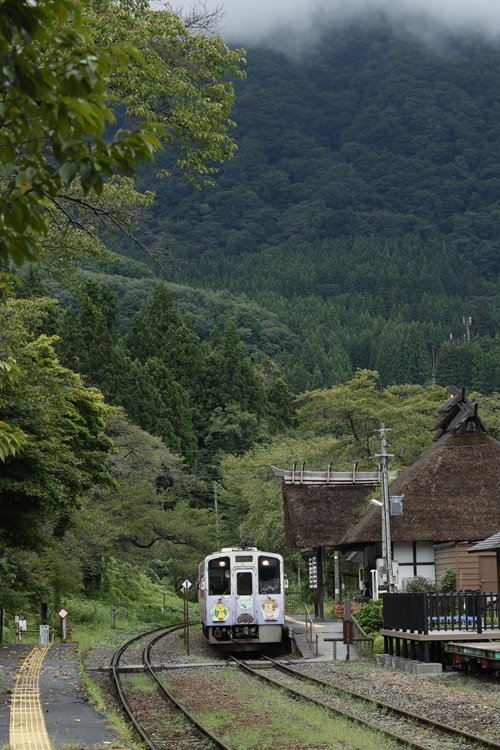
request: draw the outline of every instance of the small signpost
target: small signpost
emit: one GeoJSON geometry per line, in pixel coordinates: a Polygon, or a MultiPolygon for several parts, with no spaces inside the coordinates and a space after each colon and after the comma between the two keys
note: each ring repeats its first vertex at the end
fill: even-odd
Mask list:
{"type": "Polygon", "coordinates": [[[192,585],[190,581],[187,578],[183,583],[181,587],[181,591],[183,592],[184,602],[184,637],[186,652],[189,657],[189,623],[188,600],[189,590],[192,585]]]}
{"type": "Polygon", "coordinates": [[[16,642],[21,644],[22,640],[22,634],[27,631],[27,621],[19,616],[17,615],[15,616],[16,630],[16,642]]]}
{"type": "Polygon", "coordinates": [[[67,630],[66,624],[66,620],[68,613],[63,607],[57,613],[60,619],[61,623],[61,642],[66,642],[67,630]]]}

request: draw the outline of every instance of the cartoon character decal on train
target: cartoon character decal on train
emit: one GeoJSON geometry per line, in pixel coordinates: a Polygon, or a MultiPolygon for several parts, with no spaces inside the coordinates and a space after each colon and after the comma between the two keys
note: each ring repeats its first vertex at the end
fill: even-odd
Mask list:
{"type": "Polygon", "coordinates": [[[213,621],[222,622],[226,621],[231,611],[229,607],[223,602],[219,600],[212,609],[210,613],[213,621]]]}
{"type": "Polygon", "coordinates": [[[281,644],[286,634],[284,623],[286,577],[283,568],[283,559],[279,554],[265,552],[252,548],[223,548],[218,552],[208,556],[200,563],[198,579],[198,596],[203,632],[210,644],[241,650],[256,650],[268,644],[281,644]]]}
{"type": "Polygon", "coordinates": [[[239,596],[238,599],[238,608],[241,609],[246,610],[250,610],[253,606],[253,597],[251,596],[239,596]]]}
{"type": "Polygon", "coordinates": [[[265,621],[274,621],[278,619],[280,614],[280,607],[278,602],[274,598],[268,597],[262,602],[261,609],[265,621]]]}

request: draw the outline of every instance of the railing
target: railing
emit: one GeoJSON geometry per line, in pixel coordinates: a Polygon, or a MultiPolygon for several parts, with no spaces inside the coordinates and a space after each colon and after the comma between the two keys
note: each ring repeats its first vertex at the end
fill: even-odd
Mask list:
{"type": "Polygon", "coordinates": [[[478,633],[500,628],[500,593],[465,592],[438,594],[433,593],[387,594],[383,595],[383,629],[410,631],[426,634],[438,631],[466,631],[478,633]]]}
{"type": "Polygon", "coordinates": [[[318,656],[318,634],[315,632],[313,619],[308,610],[306,605],[305,608],[305,614],[306,634],[306,638],[312,646],[314,645],[315,651],[315,655],[318,656]]]}
{"type": "Polygon", "coordinates": [[[353,627],[353,641],[362,656],[371,656],[373,652],[373,637],[368,635],[357,621],[355,616],[352,617],[353,627]]]}

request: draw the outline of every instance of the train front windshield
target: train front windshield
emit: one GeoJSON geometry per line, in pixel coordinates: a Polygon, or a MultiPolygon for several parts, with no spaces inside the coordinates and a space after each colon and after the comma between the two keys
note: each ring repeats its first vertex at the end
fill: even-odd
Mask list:
{"type": "Polygon", "coordinates": [[[231,594],[230,565],[230,557],[221,557],[214,559],[208,561],[208,588],[209,594],[219,596],[231,594]]]}
{"type": "Polygon", "coordinates": [[[242,572],[238,572],[237,577],[237,592],[236,592],[238,596],[249,596],[253,594],[252,587],[252,573],[249,571],[244,571],[242,572]]]}
{"type": "Polygon", "coordinates": [[[258,564],[259,594],[277,594],[281,593],[280,570],[280,560],[277,558],[266,556],[259,556],[258,564]]]}

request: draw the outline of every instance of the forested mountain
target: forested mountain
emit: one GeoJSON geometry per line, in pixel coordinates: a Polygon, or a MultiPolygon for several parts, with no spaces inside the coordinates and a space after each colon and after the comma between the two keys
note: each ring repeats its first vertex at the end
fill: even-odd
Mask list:
{"type": "MultiPolygon", "coordinates": [[[[352,25],[323,29],[321,37],[296,59],[264,47],[248,50],[247,79],[236,83],[237,156],[223,166],[214,186],[198,190],[174,180],[156,183],[150,170],[144,183],[158,192],[149,227],[159,242],[179,260],[168,266],[169,281],[244,294],[278,316],[294,335],[277,358],[296,391],[343,381],[359,366],[379,369],[383,382],[430,382],[442,342],[464,340],[463,316],[472,317],[472,336],[495,337],[500,328],[500,181],[496,167],[500,154],[500,48],[478,36],[464,34],[428,43],[375,15],[352,25]]],[[[498,342],[486,341],[485,347],[498,349],[498,342]]]]}

